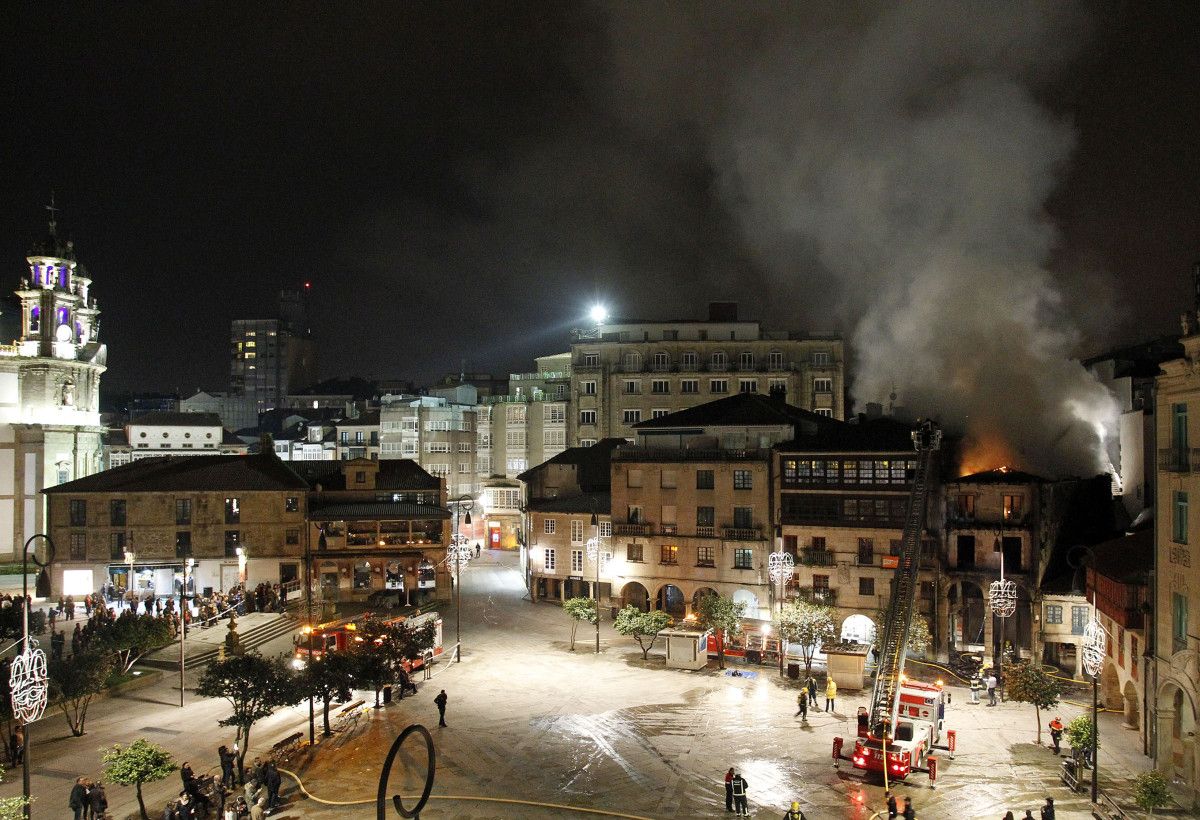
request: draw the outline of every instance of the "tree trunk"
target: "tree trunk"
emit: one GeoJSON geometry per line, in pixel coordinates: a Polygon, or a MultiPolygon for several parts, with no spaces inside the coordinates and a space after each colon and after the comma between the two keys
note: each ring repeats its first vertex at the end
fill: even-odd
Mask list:
{"type": "Polygon", "coordinates": [[[149,820],[148,814],[144,802],[142,791],[142,783],[139,779],[135,784],[136,790],[136,794],[142,819],[143,820],[149,820]]]}
{"type": "Polygon", "coordinates": [[[1037,745],[1041,746],[1041,732],[1040,711],[1040,707],[1035,703],[1035,712],[1037,716],[1037,745]]]}
{"type": "Polygon", "coordinates": [[[724,661],[725,653],[725,634],[724,630],[718,630],[718,666],[720,670],[725,670],[725,665],[724,661]]]}
{"type": "Polygon", "coordinates": [[[375,690],[375,705],[374,703],[375,708],[380,708],[380,688],[376,687],[375,690]]]}
{"type": "Polygon", "coordinates": [[[329,719],[329,714],[330,698],[323,698],[323,736],[328,737],[332,735],[329,719]]]}
{"type": "Polygon", "coordinates": [[[243,726],[238,728],[242,742],[238,749],[238,754],[237,758],[239,779],[241,783],[245,784],[244,762],[249,746],[249,742],[250,726],[243,726]]]}
{"type": "Polygon", "coordinates": [[[648,652],[650,647],[645,645],[642,638],[639,636],[637,639],[639,646],[643,652],[643,660],[648,660],[648,652]]]}
{"type": "Polygon", "coordinates": [[[578,621],[573,621],[571,631],[570,647],[570,651],[574,651],[577,629],[578,625],[578,621]]]}

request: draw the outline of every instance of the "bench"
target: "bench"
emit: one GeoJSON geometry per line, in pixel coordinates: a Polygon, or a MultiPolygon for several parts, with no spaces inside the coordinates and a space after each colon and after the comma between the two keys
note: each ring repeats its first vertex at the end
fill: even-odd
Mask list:
{"type": "Polygon", "coordinates": [[[350,731],[356,728],[359,720],[364,713],[366,704],[365,700],[358,700],[347,705],[340,710],[338,714],[338,731],[350,731]]]}
{"type": "Polygon", "coordinates": [[[365,705],[365,700],[358,700],[344,706],[339,712],[339,715],[344,717],[359,709],[365,705]]]}
{"type": "Polygon", "coordinates": [[[272,746],[271,752],[271,756],[279,760],[285,760],[298,749],[304,736],[303,732],[296,732],[279,741],[272,746]]]}

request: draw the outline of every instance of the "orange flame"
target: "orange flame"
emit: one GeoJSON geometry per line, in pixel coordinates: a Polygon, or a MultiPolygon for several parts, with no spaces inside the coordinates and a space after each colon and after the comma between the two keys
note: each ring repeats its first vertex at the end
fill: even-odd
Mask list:
{"type": "Polygon", "coordinates": [[[960,477],[998,469],[1002,471],[1012,470],[1017,462],[1016,454],[1009,442],[999,435],[993,434],[972,434],[965,436],[959,471],[960,477]]]}

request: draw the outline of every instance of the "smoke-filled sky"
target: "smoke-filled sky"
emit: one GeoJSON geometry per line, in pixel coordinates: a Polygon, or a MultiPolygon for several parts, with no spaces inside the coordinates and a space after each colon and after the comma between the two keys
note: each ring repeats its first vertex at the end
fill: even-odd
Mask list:
{"type": "Polygon", "coordinates": [[[841,330],[852,344],[858,405],[895,391],[912,409],[971,419],[977,433],[1016,432],[1033,452],[1049,444],[1080,455],[1055,466],[1085,471],[1091,423],[1104,417],[1101,399],[1066,357],[1173,330],[1200,247],[1197,193],[1200,49],[1195,4],[1101,3],[824,3],[460,3],[427,4],[9,4],[2,13],[0,71],[8,120],[0,218],[0,279],[15,287],[52,187],[104,312],[102,335],[110,347],[110,388],[220,388],[227,380],[228,321],[268,313],[276,290],[311,280],[323,374],[429,379],[447,371],[529,369],[531,356],[566,349],[567,332],[596,298],[624,317],[700,317],[707,301],[729,299],[776,328],[841,330]]]}

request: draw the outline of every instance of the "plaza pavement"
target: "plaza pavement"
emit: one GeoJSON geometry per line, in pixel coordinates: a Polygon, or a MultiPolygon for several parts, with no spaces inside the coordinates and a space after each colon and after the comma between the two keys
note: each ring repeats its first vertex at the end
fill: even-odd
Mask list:
{"type": "MultiPolygon", "coordinates": [[[[722,772],[736,765],[747,779],[753,817],[779,817],[791,800],[798,800],[809,818],[870,818],[882,805],[883,785],[864,782],[845,761],[836,770],[830,761],[833,736],[854,737],[853,715],[870,693],[842,692],[835,714],[810,713],[807,723],[794,718],[796,689],[768,667],[757,667],[757,678],[729,678],[713,667],[695,672],[665,669],[660,643],[645,663],[634,641],[614,634],[608,621],[602,625],[602,653],[594,655],[591,627],[581,624],[575,652],[568,651],[569,621],[556,606],[527,602],[514,555],[489,552],[463,572],[463,663],[441,662],[417,695],[368,713],[357,729],[320,740],[317,748],[291,761],[311,799],[285,778],[287,805],[275,818],[371,817],[372,804],[339,805],[373,798],[383,757],[400,729],[416,721],[431,728],[438,748],[435,797],[420,815],[426,819],[585,817],[582,813],[533,805],[549,803],[651,818],[724,816],[722,772]],[[432,699],[441,687],[448,692],[447,728],[439,729],[432,699]],[[454,795],[530,801],[520,804],[441,799],[454,795]]],[[[1035,747],[1035,710],[1027,705],[971,706],[962,687],[954,687],[946,724],[958,731],[958,752],[953,762],[943,754],[936,790],[921,773],[895,791],[912,795],[921,818],[999,818],[1010,808],[1018,818],[1053,795],[1061,818],[1088,818],[1086,795],[1073,795],[1058,781],[1058,762],[1047,748],[1035,747]]],[[[34,817],[62,817],[71,782],[77,774],[100,777],[99,747],[146,736],[202,772],[216,766],[215,747],[232,741],[232,731],[215,725],[229,711],[225,701],[203,701],[190,692],[188,708],[179,710],[177,684],[169,674],[155,686],[93,705],[85,737],[70,738],[60,714],[50,714],[35,727],[33,792],[38,799],[34,817]]],[[[1103,714],[1100,785],[1120,791],[1150,762],[1138,752],[1136,733],[1119,728],[1119,716],[1103,714]]],[[[307,703],[255,724],[251,756],[265,752],[276,739],[307,727],[307,703]]],[[[396,767],[390,791],[415,792],[423,755],[415,754],[408,774],[396,767]]],[[[178,777],[144,787],[148,807],[157,811],[178,788],[178,777]]],[[[109,787],[113,816],[121,819],[137,809],[132,789],[109,787]]],[[[12,772],[0,794],[20,793],[20,773],[12,772]]],[[[454,643],[454,616],[451,610],[444,620],[445,644],[454,643]]],[[[264,654],[291,648],[283,637],[264,648],[264,654]]],[[[1064,703],[1060,713],[1065,721],[1084,710],[1064,703]]]]}

